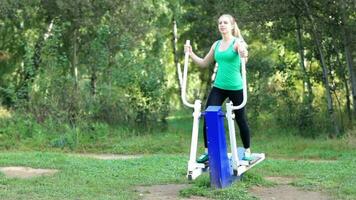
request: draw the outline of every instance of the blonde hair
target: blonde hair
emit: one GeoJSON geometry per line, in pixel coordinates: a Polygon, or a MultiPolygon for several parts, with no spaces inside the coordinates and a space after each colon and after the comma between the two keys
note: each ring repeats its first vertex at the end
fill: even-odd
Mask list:
{"type": "Polygon", "coordinates": [[[242,38],[242,36],[239,28],[235,19],[232,15],[228,14],[224,14],[220,16],[219,19],[222,17],[226,17],[229,18],[230,23],[233,25],[232,35],[236,37],[242,38]]]}

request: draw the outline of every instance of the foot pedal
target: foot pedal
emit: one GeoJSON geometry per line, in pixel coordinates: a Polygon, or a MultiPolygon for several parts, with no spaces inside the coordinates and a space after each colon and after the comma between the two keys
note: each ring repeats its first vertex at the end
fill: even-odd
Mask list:
{"type": "Polygon", "coordinates": [[[262,158],[256,155],[251,156],[253,157],[253,160],[251,161],[249,161],[250,166],[251,165],[256,163],[257,162],[261,159],[262,159],[262,158]]]}
{"type": "Polygon", "coordinates": [[[239,165],[243,166],[247,166],[250,165],[250,161],[240,160],[239,161],[239,165]]]}

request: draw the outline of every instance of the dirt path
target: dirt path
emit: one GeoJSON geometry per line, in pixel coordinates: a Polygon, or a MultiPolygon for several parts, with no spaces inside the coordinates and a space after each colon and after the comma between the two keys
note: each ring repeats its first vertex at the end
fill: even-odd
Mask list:
{"type": "Polygon", "coordinates": [[[294,179],[293,178],[283,177],[266,177],[266,179],[271,181],[277,183],[277,186],[273,187],[259,187],[255,186],[250,189],[249,192],[254,196],[262,200],[331,200],[331,198],[327,196],[327,195],[320,192],[308,191],[302,190],[296,187],[290,185],[288,185],[294,181],[294,179]]]}
{"type": "MultiPolygon", "coordinates": [[[[308,191],[300,190],[302,189],[289,185],[296,179],[288,177],[266,177],[266,179],[277,184],[277,186],[271,187],[261,187],[253,186],[249,191],[251,195],[256,197],[262,200],[330,200],[333,199],[327,196],[327,195],[320,192],[308,191]]],[[[184,184],[171,184],[167,185],[163,185],[143,186],[136,187],[136,191],[139,193],[140,197],[144,200],[208,200],[208,198],[195,196],[190,198],[183,198],[179,197],[179,191],[186,188],[191,186],[184,184]]]]}
{"type": "Polygon", "coordinates": [[[10,178],[20,178],[24,179],[29,178],[41,176],[47,176],[52,175],[58,172],[58,170],[50,169],[36,169],[28,167],[25,167],[13,166],[11,167],[0,167],[0,171],[5,174],[5,176],[9,177],[10,178]]]}
{"type": "Polygon", "coordinates": [[[186,184],[169,184],[167,185],[160,185],[146,186],[142,186],[136,187],[136,191],[139,192],[139,196],[144,200],[209,200],[208,198],[195,196],[188,198],[183,198],[179,197],[179,191],[188,187],[190,186],[186,184]]]}
{"type": "MultiPolygon", "coordinates": [[[[24,179],[41,176],[49,176],[54,174],[58,172],[58,170],[52,169],[37,169],[29,167],[17,166],[9,166],[7,167],[0,167],[0,172],[2,172],[6,177],[13,178],[19,178],[24,179]]],[[[143,157],[140,155],[127,155],[107,154],[69,154],[72,155],[76,156],[87,157],[97,159],[107,160],[128,159],[133,159],[143,157]]]]}

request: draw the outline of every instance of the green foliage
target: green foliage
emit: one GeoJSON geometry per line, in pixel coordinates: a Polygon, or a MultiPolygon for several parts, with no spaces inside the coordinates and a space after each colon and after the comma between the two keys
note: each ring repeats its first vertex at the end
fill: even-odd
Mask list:
{"type": "MultiPolygon", "coordinates": [[[[158,33],[156,29],[164,29],[168,23],[165,2],[155,2],[162,9],[158,12],[150,3],[134,1],[126,2],[117,2],[107,1],[102,3],[75,1],[70,2],[60,1],[40,1],[26,4],[4,4],[4,9],[18,6],[18,13],[12,13],[19,15],[18,23],[23,24],[23,20],[27,17],[31,19],[28,23],[35,21],[42,22],[37,26],[26,26],[21,32],[21,36],[17,38],[19,53],[13,64],[18,68],[4,73],[15,73],[16,79],[0,85],[2,95],[0,100],[8,106],[16,106],[28,112],[39,122],[43,122],[48,118],[57,122],[68,124],[75,129],[77,124],[88,122],[103,121],[112,124],[128,124],[132,126],[139,125],[143,128],[151,128],[164,121],[169,111],[168,102],[164,65],[164,59],[157,59],[166,48],[167,40],[161,40],[162,33],[158,33]],[[37,15],[32,12],[40,7],[44,10],[37,15]],[[131,12],[119,12],[124,8],[130,9],[131,12]]],[[[10,29],[12,25],[11,13],[5,13],[1,24],[10,29]]]]}
{"type": "Polygon", "coordinates": [[[172,134],[166,134],[164,126],[160,129],[158,125],[152,130],[140,128],[134,128],[130,125],[110,125],[104,122],[90,122],[82,120],[78,121],[74,128],[68,124],[59,121],[59,117],[48,116],[38,123],[38,119],[25,114],[13,113],[11,116],[0,118],[0,149],[5,150],[26,149],[46,150],[51,149],[55,150],[74,151],[96,151],[122,153],[130,154],[135,153],[151,153],[155,152],[168,153],[174,153],[185,152],[189,149],[185,148],[189,143],[190,139],[189,130],[190,123],[183,121],[187,125],[187,130],[183,132],[182,128],[182,124],[173,123],[169,121],[169,127],[173,126],[172,130],[172,134]]]}
{"type": "Polygon", "coordinates": [[[195,180],[191,187],[190,187],[179,192],[182,196],[187,197],[194,195],[195,196],[202,196],[214,199],[219,199],[223,200],[227,199],[231,200],[244,199],[256,199],[247,192],[249,186],[254,185],[269,185],[262,178],[257,176],[253,174],[248,174],[244,175],[242,181],[238,181],[232,184],[232,186],[224,189],[211,189],[210,182],[208,174],[204,174],[195,180]]]}
{"type": "MultiPolygon", "coordinates": [[[[306,13],[304,1],[275,1],[265,2],[256,0],[248,1],[149,1],[70,1],[57,0],[15,1],[1,1],[0,10],[0,36],[5,39],[0,42],[0,95],[1,104],[18,112],[27,112],[29,118],[44,126],[49,120],[53,124],[66,124],[68,129],[58,126],[67,134],[53,140],[53,146],[76,148],[83,128],[98,123],[137,128],[132,134],[154,132],[155,127],[165,127],[169,113],[174,108],[180,108],[178,85],[172,52],[172,21],[178,22],[178,61],[182,60],[184,40],[190,39],[195,52],[202,57],[207,53],[214,41],[220,38],[216,22],[217,18],[223,13],[229,13],[236,17],[239,26],[245,39],[249,45],[250,57],[247,64],[249,89],[248,113],[251,124],[257,127],[262,126],[266,118],[283,128],[291,128],[303,136],[317,137],[332,132],[332,124],[324,93],[331,89],[334,101],[333,110],[338,112],[339,119],[334,121],[345,127],[352,127],[351,98],[352,85],[348,84],[351,76],[346,60],[347,35],[352,35],[354,22],[354,4],[349,0],[338,2],[313,1],[308,3],[311,14],[306,13]],[[324,85],[319,53],[314,43],[313,24],[318,28],[323,52],[326,56],[329,72],[330,86],[324,85]],[[296,39],[298,29],[301,34],[300,40],[296,39]],[[315,24],[310,21],[310,15],[315,18],[315,24]],[[309,80],[310,88],[305,86],[309,80]],[[304,72],[301,63],[305,63],[304,72]],[[347,112],[348,119],[344,120],[347,112]]],[[[207,70],[200,70],[193,64],[189,71],[188,86],[188,99],[201,98],[204,102],[210,87],[211,67],[207,70]]]]}

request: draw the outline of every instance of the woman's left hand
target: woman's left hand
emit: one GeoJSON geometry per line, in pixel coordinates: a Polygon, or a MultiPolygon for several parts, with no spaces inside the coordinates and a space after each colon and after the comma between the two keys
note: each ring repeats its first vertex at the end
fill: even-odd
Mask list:
{"type": "Polygon", "coordinates": [[[239,48],[239,53],[241,57],[246,58],[248,57],[248,50],[245,48],[239,48]]]}
{"type": "Polygon", "coordinates": [[[235,48],[238,52],[241,57],[245,58],[249,57],[248,56],[247,44],[242,40],[238,40],[238,42],[236,44],[235,48]]]}

